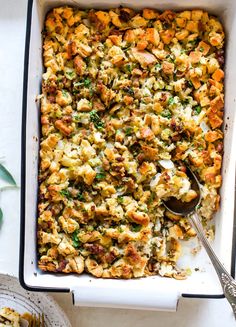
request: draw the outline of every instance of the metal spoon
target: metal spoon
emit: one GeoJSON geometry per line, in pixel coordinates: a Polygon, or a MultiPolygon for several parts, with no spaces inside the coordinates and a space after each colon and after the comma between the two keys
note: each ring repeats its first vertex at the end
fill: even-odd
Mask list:
{"type": "Polygon", "coordinates": [[[173,197],[171,197],[163,203],[166,208],[171,212],[176,215],[187,216],[191,224],[195,230],[199,239],[200,239],[212,263],[219,278],[225,296],[232,308],[236,320],[236,282],[226,270],[220,262],[218,258],[212,248],[205,235],[202,224],[199,218],[199,216],[195,210],[198,205],[199,205],[201,198],[200,184],[195,174],[191,170],[190,168],[187,168],[187,174],[191,182],[191,188],[197,193],[197,197],[193,200],[189,202],[183,202],[173,197]]]}

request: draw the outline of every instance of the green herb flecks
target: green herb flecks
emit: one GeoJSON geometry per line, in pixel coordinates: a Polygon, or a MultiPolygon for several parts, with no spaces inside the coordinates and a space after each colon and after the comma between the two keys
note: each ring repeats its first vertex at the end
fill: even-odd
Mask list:
{"type": "Polygon", "coordinates": [[[76,248],[78,248],[80,246],[81,242],[79,240],[78,235],[78,231],[75,231],[72,235],[73,246],[76,248]]]}
{"type": "Polygon", "coordinates": [[[62,89],[62,94],[63,96],[68,98],[69,95],[67,91],[62,89]]]}
{"type": "Polygon", "coordinates": [[[174,101],[174,97],[170,97],[168,100],[168,104],[170,105],[174,104],[175,100],[174,101]]]}
{"type": "Polygon", "coordinates": [[[158,62],[155,66],[156,69],[160,69],[161,68],[161,64],[159,63],[158,62]]]}
{"type": "Polygon", "coordinates": [[[96,175],[96,179],[100,179],[98,180],[102,179],[105,179],[106,177],[106,173],[101,167],[99,171],[96,175]]]}
{"type": "Polygon", "coordinates": [[[162,111],[161,115],[162,117],[170,119],[172,116],[172,112],[171,114],[170,110],[166,109],[167,110],[162,111]]]}
{"type": "Polygon", "coordinates": [[[153,192],[152,191],[148,200],[148,204],[152,204],[155,198],[155,193],[153,192]]]}
{"type": "Polygon", "coordinates": [[[126,92],[131,96],[134,96],[134,92],[133,88],[129,87],[125,87],[124,90],[126,92]]]}
{"type": "Polygon", "coordinates": [[[90,119],[92,123],[93,121],[94,126],[98,129],[103,129],[104,127],[104,123],[101,119],[99,115],[98,115],[96,110],[92,110],[90,113],[90,119]]]}
{"type": "Polygon", "coordinates": [[[132,135],[133,131],[133,128],[131,127],[127,127],[125,130],[125,135],[128,136],[132,135]]]}
{"type": "Polygon", "coordinates": [[[85,199],[82,193],[78,193],[77,198],[79,201],[84,201],[85,199]]]}
{"type": "Polygon", "coordinates": [[[195,112],[199,115],[200,114],[202,109],[201,108],[200,106],[196,106],[194,109],[195,112]]]}
{"type": "Polygon", "coordinates": [[[61,193],[59,194],[65,197],[69,200],[73,199],[72,198],[71,194],[68,190],[64,189],[62,190],[58,193],[61,193]]]}
{"type": "Polygon", "coordinates": [[[118,196],[117,199],[118,204],[122,204],[124,202],[124,198],[122,196],[118,196]]]}
{"type": "Polygon", "coordinates": [[[66,71],[65,74],[66,78],[70,80],[72,80],[76,78],[76,74],[74,70],[70,70],[72,71],[66,71]]]}
{"type": "Polygon", "coordinates": [[[130,64],[128,64],[124,66],[124,69],[126,73],[131,73],[132,71],[132,65],[130,64]]]}
{"type": "Polygon", "coordinates": [[[90,78],[84,78],[83,80],[79,82],[75,82],[74,84],[74,88],[75,87],[83,86],[89,88],[91,86],[92,80],[91,82],[90,78]]]}
{"type": "Polygon", "coordinates": [[[141,229],[142,227],[143,226],[138,224],[134,223],[131,225],[131,230],[134,232],[139,232],[141,229]]]}
{"type": "Polygon", "coordinates": [[[187,83],[189,87],[193,87],[193,85],[191,81],[189,81],[191,80],[187,81],[187,83]]]}

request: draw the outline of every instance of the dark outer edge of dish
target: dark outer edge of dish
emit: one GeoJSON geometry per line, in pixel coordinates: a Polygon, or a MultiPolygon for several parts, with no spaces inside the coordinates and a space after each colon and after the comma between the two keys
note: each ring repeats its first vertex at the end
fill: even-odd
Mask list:
{"type": "MultiPolygon", "coordinates": [[[[25,178],[26,144],[26,126],[27,100],[28,78],[29,52],[31,29],[32,16],[33,0],[28,0],[26,27],[25,50],[24,63],[23,86],[22,114],[22,120],[21,143],[21,193],[20,222],[21,220],[20,229],[20,237],[19,278],[20,283],[23,288],[29,291],[44,292],[44,291],[51,292],[70,292],[70,289],[57,288],[39,287],[28,286],[25,282],[24,275],[24,261],[25,239],[25,178]]],[[[234,208],[234,215],[233,238],[232,246],[231,267],[231,273],[232,277],[235,277],[236,250],[236,246],[233,245],[236,244],[236,219],[235,206],[234,208]]],[[[190,298],[209,298],[220,299],[225,297],[224,294],[206,295],[208,294],[191,294],[183,293],[181,297],[190,298]]]]}
{"type": "Polygon", "coordinates": [[[233,229],[232,242],[232,246],[231,263],[231,275],[234,279],[235,278],[236,268],[236,174],[235,177],[235,187],[234,191],[235,195],[234,200],[234,220],[233,229]]]}
{"type": "Polygon", "coordinates": [[[27,14],[26,25],[25,50],[24,61],[23,86],[22,112],[22,119],[21,142],[21,180],[20,219],[20,230],[19,263],[19,280],[22,287],[28,291],[45,292],[70,292],[70,289],[43,287],[35,287],[27,285],[25,281],[24,270],[25,248],[25,190],[26,168],[26,137],[27,115],[27,102],[28,80],[29,56],[30,43],[31,31],[32,13],[33,5],[34,0],[28,0],[27,14]]]}

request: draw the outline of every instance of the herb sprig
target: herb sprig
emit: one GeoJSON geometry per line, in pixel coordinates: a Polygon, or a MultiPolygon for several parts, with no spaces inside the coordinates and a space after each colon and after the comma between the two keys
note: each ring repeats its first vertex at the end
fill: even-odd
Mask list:
{"type": "MultiPolygon", "coordinates": [[[[8,185],[0,187],[0,191],[4,190],[5,189],[17,187],[17,185],[13,177],[7,169],[0,163],[0,179],[6,182],[7,182],[8,185]]],[[[0,209],[0,225],[2,224],[3,218],[3,212],[1,208],[0,209]]]]}

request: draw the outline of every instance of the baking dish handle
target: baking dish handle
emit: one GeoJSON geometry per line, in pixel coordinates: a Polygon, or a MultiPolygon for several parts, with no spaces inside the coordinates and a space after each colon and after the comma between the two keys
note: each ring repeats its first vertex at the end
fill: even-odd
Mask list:
{"type": "Polygon", "coordinates": [[[140,289],[134,288],[125,290],[124,288],[101,288],[101,289],[89,287],[80,287],[76,288],[72,291],[73,297],[73,302],[75,306],[99,307],[131,309],[147,310],[158,311],[176,311],[180,295],[177,291],[169,290],[161,291],[154,292],[153,289],[140,289]]]}

